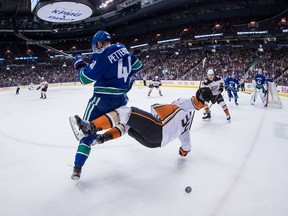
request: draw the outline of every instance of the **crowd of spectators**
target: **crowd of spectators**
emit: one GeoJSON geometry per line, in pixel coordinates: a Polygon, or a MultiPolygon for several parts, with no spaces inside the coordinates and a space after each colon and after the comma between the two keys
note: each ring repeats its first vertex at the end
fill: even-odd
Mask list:
{"type": "MultiPolygon", "coordinates": [[[[276,80],[277,84],[288,86],[288,64],[286,59],[288,52],[287,36],[284,35],[286,42],[268,42],[260,38],[249,37],[227,41],[222,38],[216,39],[215,38],[203,40],[188,40],[199,33],[203,34],[216,33],[220,31],[229,32],[234,34],[238,31],[248,31],[253,30],[248,25],[240,23],[248,23],[250,19],[241,18],[230,20],[221,20],[221,30],[214,28],[215,22],[199,23],[192,23],[189,25],[181,25],[171,28],[161,29],[150,31],[145,34],[139,34],[121,37],[121,31],[110,31],[115,43],[119,42],[125,44],[128,49],[140,58],[143,63],[143,71],[137,75],[137,79],[141,79],[145,78],[150,79],[157,75],[163,79],[180,80],[203,80],[203,70],[202,66],[194,68],[195,64],[200,61],[205,57],[207,57],[205,68],[213,68],[217,74],[223,77],[233,74],[240,79],[243,78],[250,83],[257,69],[261,69],[265,75],[276,80]],[[251,72],[247,70],[257,50],[259,43],[265,49],[260,53],[260,61],[251,72]],[[178,42],[168,43],[158,43],[158,41],[173,38],[182,38],[178,42]],[[141,48],[132,49],[131,47],[148,42],[149,45],[141,48]],[[253,40],[258,40],[255,47],[251,47],[253,40]],[[273,47],[265,46],[273,43],[273,47]]],[[[55,53],[50,50],[46,50],[36,45],[26,43],[20,40],[16,41],[13,40],[9,42],[0,40],[0,87],[14,86],[18,85],[27,85],[31,82],[38,83],[43,76],[49,83],[70,82],[78,81],[77,73],[72,67],[69,59],[54,57],[55,53]],[[37,59],[25,59],[19,60],[19,57],[37,57],[37,59]]],[[[51,40],[49,45],[57,49],[71,54],[91,52],[91,36],[81,38],[66,40],[51,40]]],[[[279,19],[274,19],[267,22],[259,22],[258,30],[274,30],[280,32],[279,19]]],[[[151,18],[151,22],[159,22],[168,17],[164,16],[160,20],[151,18]]],[[[130,29],[137,27],[129,24],[130,29]]]]}
{"type": "Polygon", "coordinates": [[[248,69],[256,54],[255,50],[243,49],[222,49],[210,51],[205,51],[201,50],[181,53],[161,54],[148,55],[143,58],[142,59],[144,67],[143,70],[143,74],[146,74],[150,79],[156,75],[164,79],[189,80],[201,80],[203,75],[203,68],[201,64],[199,67],[193,68],[197,63],[206,56],[207,58],[205,68],[213,68],[217,74],[224,78],[228,75],[234,75],[239,78],[244,78],[247,82],[251,82],[256,72],[261,69],[268,78],[277,79],[278,84],[283,85],[288,85],[288,73],[284,75],[283,74],[288,68],[288,63],[286,60],[288,49],[277,49],[279,50],[272,49],[256,53],[260,55],[260,60],[253,70],[249,71],[248,69]]]}
{"type": "MultiPolygon", "coordinates": [[[[147,52],[139,54],[139,58],[143,63],[143,71],[137,75],[137,79],[143,79],[144,77],[151,80],[154,76],[158,76],[163,79],[178,80],[202,80],[206,72],[203,73],[203,69],[202,64],[193,69],[194,66],[205,57],[207,58],[204,71],[211,67],[217,72],[216,73],[224,78],[228,75],[234,75],[239,78],[243,78],[249,83],[258,69],[262,70],[266,76],[277,80],[277,84],[288,86],[288,73],[284,73],[288,68],[287,56],[288,54],[288,48],[274,49],[268,49],[258,53],[261,59],[252,71],[247,70],[254,56],[256,50],[235,48],[232,49],[200,50],[196,50],[180,52],[155,52],[151,53],[147,52]]],[[[73,68],[70,63],[63,59],[58,59],[58,61],[47,63],[44,65],[38,65],[24,64],[20,66],[1,67],[0,80],[0,87],[23,85],[40,82],[39,78],[44,77],[50,83],[74,82],[78,81],[77,72],[73,68]]]]}
{"type": "Polygon", "coordinates": [[[72,66],[68,65],[64,67],[62,65],[58,65],[48,64],[44,66],[34,66],[28,65],[17,67],[11,67],[4,69],[3,71],[1,67],[0,80],[0,87],[6,87],[20,85],[28,85],[31,83],[36,84],[41,82],[42,77],[49,83],[55,83],[74,82],[78,81],[77,77],[77,73],[72,66]]]}

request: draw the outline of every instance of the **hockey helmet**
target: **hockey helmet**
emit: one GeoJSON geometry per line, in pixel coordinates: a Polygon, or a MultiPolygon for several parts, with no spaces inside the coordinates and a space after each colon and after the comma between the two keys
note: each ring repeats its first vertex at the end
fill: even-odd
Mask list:
{"type": "Polygon", "coordinates": [[[101,31],[97,31],[93,37],[91,45],[92,45],[92,49],[94,53],[98,48],[99,50],[98,46],[98,42],[112,41],[111,40],[111,36],[108,32],[100,30],[101,31]]]}
{"type": "Polygon", "coordinates": [[[155,76],[155,79],[158,80],[160,78],[157,76],[155,76]]]}
{"type": "Polygon", "coordinates": [[[213,75],[214,77],[214,73],[213,69],[208,69],[207,74],[207,76],[212,76],[213,75]]]}
{"type": "Polygon", "coordinates": [[[213,95],[213,94],[210,88],[208,87],[201,87],[203,88],[199,88],[196,92],[196,98],[202,103],[206,102],[204,101],[208,102],[212,99],[213,95]]]}

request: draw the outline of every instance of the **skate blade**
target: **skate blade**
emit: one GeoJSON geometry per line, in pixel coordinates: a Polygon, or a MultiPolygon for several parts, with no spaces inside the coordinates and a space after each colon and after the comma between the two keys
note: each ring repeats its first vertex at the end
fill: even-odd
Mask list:
{"type": "Polygon", "coordinates": [[[71,176],[71,178],[74,182],[74,185],[77,186],[78,184],[78,182],[80,178],[79,176],[71,176]]]}
{"type": "Polygon", "coordinates": [[[79,140],[83,138],[84,136],[84,134],[80,131],[76,120],[74,116],[70,116],[69,119],[70,125],[75,136],[77,140],[79,140]]]}
{"type": "Polygon", "coordinates": [[[206,118],[208,119],[201,119],[204,121],[211,121],[211,118],[206,118]]]}
{"type": "Polygon", "coordinates": [[[74,186],[77,187],[78,185],[78,183],[79,179],[74,179],[74,186]]]}

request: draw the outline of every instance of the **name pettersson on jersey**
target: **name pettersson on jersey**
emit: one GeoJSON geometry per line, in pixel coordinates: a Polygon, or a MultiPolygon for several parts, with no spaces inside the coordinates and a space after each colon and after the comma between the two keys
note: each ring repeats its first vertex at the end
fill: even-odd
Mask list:
{"type": "Polygon", "coordinates": [[[129,54],[128,50],[126,48],[122,48],[118,50],[109,55],[108,58],[111,64],[114,64],[112,63],[116,62],[122,58],[123,58],[124,55],[129,54]]]}

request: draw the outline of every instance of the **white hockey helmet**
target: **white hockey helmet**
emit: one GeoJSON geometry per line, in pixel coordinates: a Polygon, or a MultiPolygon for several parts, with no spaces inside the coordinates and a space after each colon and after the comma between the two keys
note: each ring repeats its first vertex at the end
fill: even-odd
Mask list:
{"type": "Polygon", "coordinates": [[[155,79],[159,79],[159,77],[157,76],[155,76],[155,79]]]}
{"type": "Polygon", "coordinates": [[[213,69],[209,68],[211,69],[208,69],[207,74],[207,76],[209,76],[213,75],[214,77],[214,73],[213,69]]]}

